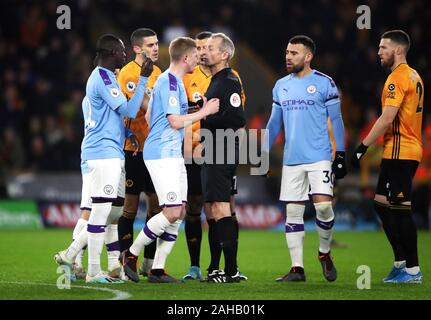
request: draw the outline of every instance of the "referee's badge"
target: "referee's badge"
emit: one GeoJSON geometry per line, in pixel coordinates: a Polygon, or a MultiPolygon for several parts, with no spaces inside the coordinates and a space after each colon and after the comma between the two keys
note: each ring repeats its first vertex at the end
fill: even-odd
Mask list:
{"type": "Polygon", "coordinates": [[[120,93],[118,89],[116,88],[112,88],[110,91],[111,96],[115,98],[116,98],[118,97],[120,93]]]}
{"type": "Polygon", "coordinates": [[[178,103],[177,99],[175,97],[171,96],[169,99],[169,105],[172,106],[176,106],[178,103]]]}
{"type": "Polygon", "coordinates": [[[316,91],[316,87],[313,85],[311,85],[307,87],[307,92],[310,94],[314,94],[316,91]]]}
{"type": "Polygon", "coordinates": [[[230,104],[234,107],[239,107],[241,104],[241,99],[238,93],[233,93],[230,97],[230,104]]]}
{"type": "Polygon", "coordinates": [[[128,91],[130,92],[134,92],[136,88],[136,84],[132,81],[129,81],[126,85],[128,91]]]}

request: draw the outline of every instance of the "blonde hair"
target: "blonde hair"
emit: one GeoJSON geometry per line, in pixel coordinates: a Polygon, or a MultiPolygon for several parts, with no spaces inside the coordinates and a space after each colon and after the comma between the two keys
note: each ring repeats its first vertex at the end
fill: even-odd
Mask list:
{"type": "Polygon", "coordinates": [[[194,39],[187,37],[178,37],[171,41],[171,42],[169,46],[169,53],[171,61],[176,62],[178,62],[181,58],[183,56],[189,51],[194,48],[196,48],[196,44],[194,39]]]}

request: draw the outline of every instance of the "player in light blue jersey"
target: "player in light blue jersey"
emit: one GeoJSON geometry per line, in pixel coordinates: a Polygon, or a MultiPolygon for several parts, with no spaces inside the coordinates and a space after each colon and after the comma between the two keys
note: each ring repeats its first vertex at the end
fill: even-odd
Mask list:
{"type": "Polygon", "coordinates": [[[288,75],[277,82],[273,90],[273,99],[272,112],[266,128],[268,137],[267,142],[263,148],[263,153],[268,153],[283,125],[285,133],[285,140],[280,200],[287,202],[286,209],[286,239],[290,251],[292,266],[289,273],[276,281],[306,281],[303,262],[304,214],[305,206],[304,202],[309,199],[309,189],[316,211],[316,226],[320,239],[318,257],[322,266],[324,277],[329,281],[336,281],[337,273],[330,254],[330,246],[334,221],[334,214],[331,201],[333,196],[333,173],[337,179],[343,178],[346,174],[344,138],[344,128],[341,114],[339,93],[333,80],[328,76],[311,68],[310,64],[315,52],[315,45],[312,39],[306,36],[296,36],[290,39],[286,51],[286,62],[288,75]],[[336,146],[336,156],[332,162],[331,145],[328,128],[328,116],[332,125],[336,146]]]}
{"type": "MultiPolygon", "coordinates": [[[[157,248],[155,260],[164,261],[173,248],[178,232],[179,227],[185,214],[185,204],[187,200],[187,176],[181,149],[183,141],[183,128],[211,114],[218,112],[219,106],[219,99],[212,99],[204,102],[203,108],[194,113],[187,114],[188,105],[187,98],[182,80],[184,75],[193,71],[198,61],[198,55],[195,42],[192,38],[181,37],[175,39],[170,43],[169,50],[171,62],[170,66],[163,74],[158,77],[152,92],[146,117],[150,127],[150,132],[145,142],[143,156],[155,188],[160,206],[163,206],[163,211],[151,218],[135,240],[132,246],[121,254],[125,274],[133,281],[138,282],[139,278],[137,271],[137,258],[144,247],[157,239],[157,248]]],[[[163,280],[163,276],[167,276],[162,269],[158,269],[153,265],[151,273],[162,278],[160,282],[169,282],[163,280]]],[[[171,282],[177,282],[171,277],[171,282]]]]}
{"type": "MultiPolygon", "coordinates": [[[[123,94],[114,75],[114,70],[123,66],[126,57],[124,44],[118,37],[108,34],[100,37],[97,42],[97,55],[95,61],[96,66],[87,81],[86,92],[82,105],[85,133],[81,148],[81,155],[83,179],[83,202],[87,202],[91,196],[91,212],[87,226],[79,234],[67,249],[56,254],[55,259],[57,263],[70,267],[81,249],[88,243],[88,271],[85,282],[94,283],[117,283],[122,281],[111,277],[100,269],[100,256],[105,237],[110,229],[106,227],[121,216],[124,201],[124,155],[123,148],[125,133],[123,121],[124,116],[135,118],[143,99],[146,84],[153,68],[152,62],[149,58],[143,64],[141,70],[141,76],[134,96],[129,102],[123,94]],[[90,194],[84,195],[84,189],[90,194]]],[[[107,242],[108,250],[118,251],[118,234],[113,234],[113,241],[107,242]]]]}
{"type": "Polygon", "coordinates": [[[152,160],[166,158],[182,158],[182,143],[184,136],[184,128],[174,129],[165,115],[186,115],[188,108],[188,102],[182,79],[177,77],[168,69],[160,75],[154,86],[152,95],[149,103],[151,111],[149,118],[149,122],[150,130],[144,146],[144,152],[143,154],[144,160],[152,160]]]}

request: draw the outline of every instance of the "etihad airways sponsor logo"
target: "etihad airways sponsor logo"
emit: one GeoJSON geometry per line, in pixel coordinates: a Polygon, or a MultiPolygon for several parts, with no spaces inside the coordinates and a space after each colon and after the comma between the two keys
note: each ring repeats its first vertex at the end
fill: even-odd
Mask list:
{"type": "MultiPolygon", "coordinates": [[[[282,101],[281,105],[284,107],[304,107],[311,106],[315,104],[315,101],[310,99],[304,100],[306,99],[288,99],[290,100],[286,100],[282,101]]],[[[302,109],[297,109],[300,110],[304,110],[302,109]]]]}

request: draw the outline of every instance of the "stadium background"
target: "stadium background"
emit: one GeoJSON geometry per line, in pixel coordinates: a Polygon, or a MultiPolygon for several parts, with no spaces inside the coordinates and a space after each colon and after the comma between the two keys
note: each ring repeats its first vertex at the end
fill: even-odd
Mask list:
{"type": "MultiPolygon", "coordinates": [[[[380,36],[385,30],[401,28],[410,33],[412,44],[407,61],[422,75],[425,85],[424,124],[424,157],[414,183],[414,217],[421,230],[418,235],[419,254],[425,281],[421,286],[400,287],[382,284],[381,279],[387,274],[393,255],[371,207],[382,146],[370,148],[359,172],[349,168],[349,175],[338,183],[336,194],[336,234],[332,250],[339,273],[338,281],[330,283],[323,279],[316,257],[317,233],[308,231],[304,244],[304,260],[307,272],[307,284],[276,283],[274,279],[287,271],[290,259],[283,233],[284,207],[278,200],[282,151],[281,136],[271,154],[271,176],[268,180],[249,176],[248,166],[242,166],[239,171],[238,217],[242,228],[240,235],[239,267],[251,280],[224,288],[193,282],[178,286],[151,286],[145,281],[117,285],[114,298],[157,300],[162,299],[217,300],[250,299],[274,300],[281,299],[430,299],[431,258],[429,230],[431,173],[431,112],[429,105],[428,85],[431,79],[430,57],[431,7],[426,0],[412,1],[367,1],[339,0],[294,1],[278,0],[199,1],[147,0],[81,0],[71,1],[41,0],[4,0],[0,12],[0,252],[0,300],[7,299],[113,299],[112,289],[74,284],[71,290],[58,290],[59,273],[51,256],[71,241],[71,229],[79,215],[81,179],[79,169],[80,145],[83,134],[81,103],[87,78],[92,69],[95,41],[99,35],[109,32],[118,35],[124,40],[131,60],[129,35],[137,27],[150,27],[157,32],[161,43],[159,65],[163,70],[168,65],[167,44],[176,35],[194,35],[202,30],[223,31],[232,36],[237,49],[233,65],[241,75],[247,95],[248,128],[263,128],[271,111],[271,90],[276,80],[285,74],[284,52],[288,39],[295,34],[307,34],[315,40],[318,50],[312,67],[333,76],[342,94],[342,105],[347,139],[348,155],[368,130],[380,112],[380,93],[387,74],[380,66],[376,55],[380,36]],[[56,9],[61,3],[71,7],[71,30],[58,30],[56,9]],[[357,6],[367,4],[371,10],[371,30],[357,30],[357,6]],[[369,267],[372,272],[371,290],[358,290],[358,266],[369,267]]],[[[168,272],[177,277],[182,277],[190,265],[183,231],[167,263],[168,272]]],[[[201,267],[209,262],[208,243],[203,235],[201,267]]],[[[313,207],[307,206],[305,228],[313,230],[313,207]]],[[[136,227],[141,228],[146,208],[142,202],[136,227]]],[[[159,306],[152,301],[145,306],[145,313],[159,306]]],[[[287,306],[283,300],[278,306],[284,312],[287,306]]],[[[103,252],[102,267],[106,264],[106,256],[103,252]]]]}
{"type": "MultiPolygon", "coordinates": [[[[204,30],[224,32],[232,37],[237,48],[233,65],[242,77],[247,96],[246,108],[249,128],[263,128],[271,112],[271,90],[276,80],[285,74],[284,52],[288,39],[295,34],[305,34],[311,36],[317,44],[317,53],[312,66],[334,78],[342,94],[342,105],[347,141],[348,155],[370,128],[380,112],[380,93],[387,74],[380,66],[377,56],[377,49],[380,36],[386,30],[400,28],[410,33],[412,45],[408,57],[409,64],[422,75],[425,85],[424,124],[424,158],[415,180],[414,213],[419,228],[429,228],[431,169],[431,114],[429,106],[428,85],[431,81],[430,48],[427,41],[431,35],[427,22],[431,19],[430,5],[425,1],[382,1],[320,0],[311,2],[274,0],[204,1],[189,0],[179,1],[109,1],[105,0],[93,1],[28,1],[18,0],[2,2],[0,40],[0,229],[55,227],[72,227],[78,217],[81,180],[79,170],[81,141],[83,134],[81,103],[87,78],[92,69],[94,45],[98,36],[107,32],[119,35],[125,42],[128,52],[128,60],[132,58],[128,35],[137,27],[150,27],[157,32],[161,45],[158,65],[164,70],[168,64],[167,46],[171,38],[180,35],[193,36],[204,30]],[[371,30],[359,30],[356,25],[356,7],[361,4],[368,4],[371,10],[371,30]],[[71,30],[58,30],[56,9],[61,3],[71,7],[71,30]]],[[[272,176],[266,180],[248,176],[248,166],[241,167],[239,171],[238,217],[242,228],[265,228],[280,229],[284,222],[284,206],[278,202],[282,149],[281,136],[272,152],[271,163],[272,176]]],[[[336,192],[336,229],[380,229],[370,204],[374,194],[381,149],[378,144],[368,153],[360,172],[350,168],[348,176],[339,182],[336,192]]],[[[313,208],[308,206],[306,214],[308,221],[307,228],[313,228],[313,208]]],[[[142,202],[136,227],[140,227],[145,213],[145,206],[142,202]]]]}

